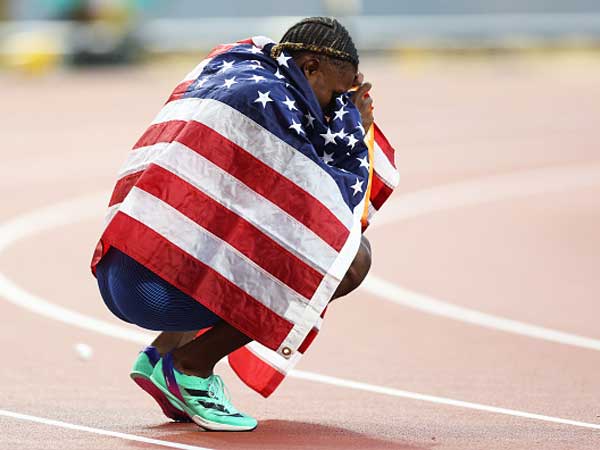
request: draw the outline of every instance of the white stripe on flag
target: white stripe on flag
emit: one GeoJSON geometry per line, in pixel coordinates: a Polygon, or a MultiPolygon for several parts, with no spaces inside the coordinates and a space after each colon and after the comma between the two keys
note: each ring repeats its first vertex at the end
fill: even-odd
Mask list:
{"type": "Polygon", "coordinates": [[[336,259],[338,253],[315,233],[287,213],[222,169],[181,143],[176,142],[154,163],[177,175],[227,208],[254,225],[265,234],[304,261],[322,273],[326,273],[336,259]]]}
{"type": "Polygon", "coordinates": [[[369,203],[368,212],[367,218],[370,223],[372,219],[372,218],[377,212],[378,211],[373,205],[370,201],[369,203]]]}
{"type": "Polygon", "coordinates": [[[271,275],[228,244],[200,226],[171,206],[141,189],[134,187],[122,204],[120,211],[144,224],[181,249],[217,272],[278,315],[293,323],[302,319],[308,300],[271,275]],[[287,308],[283,308],[287,303],[281,301],[282,297],[288,300],[287,308]]]}
{"type": "Polygon", "coordinates": [[[121,204],[120,202],[109,207],[106,213],[104,223],[104,229],[106,229],[118,211],[119,208],[121,204]]]}
{"type": "Polygon", "coordinates": [[[252,40],[255,46],[262,49],[264,46],[270,43],[276,43],[273,40],[265,36],[259,35],[261,36],[256,36],[252,37],[252,40]]]}
{"type": "Polygon", "coordinates": [[[194,80],[200,76],[203,70],[206,66],[213,58],[207,58],[203,60],[192,70],[192,71],[188,73],[184,79],[181,81],[184,82],[190,81],[194,80]]]}
{"type": "Polygon", "coordinates": [[[155,124],[171,120],[193,120],[204,124],[245,150],[279,173],[286,177],[316,198],[322,203],[350,230],[354,216],[345,203],[338,186],[328,173],[306,156],[237,110],[221,102],[211,99],[186,98],[170,102],[166,104],[152,123],[155,124]]]}
{"type": "Polygon", "coordinates": [[[361,202],[354,208],[354,222],[349,236],[338,256],[328,272],[323,279],[312,298],[308,308],[304,311],[304,315],[301,321],[295,323],[292,329],[278,348],[277,352],[284,355],[288,349],[296,350],[304,341],[311,330],[321,319],[321,314],[326,307],[343,277],[349,268],[357,253],[359,248],[362,236],[362,229],[361,220],[364,209],[366,199],[366,195],[361,202]]]}
{"type": "Polygon", "coordinates": [[[142,147],[132,150],[129,153],[127,159],[119,171],[118,178],[120,179],[128,175],[145,169],[158,157],[169,147],[170,143],[160,142],[149,146],[142,147]]]}
{"type": "Polygon", "coordinates": [[[378,174],[380,179],[387,185],[392,188],[395,188],[399,183],[399,174],[397,170],[390,162],[387,157],[381,149],[379,145],[375,141],[374,148],[374,160],[373,164],[374,170],[378,174]]]}
{"type": "Polygon", "coordinates": [[[302,357],[302,353],[296,352],[288,359],[287,359],[266,347],[256,341],[254,341],[246,345],[246,348],[262,361],[278,370],[281,374],[287,375],[302,357]]]}

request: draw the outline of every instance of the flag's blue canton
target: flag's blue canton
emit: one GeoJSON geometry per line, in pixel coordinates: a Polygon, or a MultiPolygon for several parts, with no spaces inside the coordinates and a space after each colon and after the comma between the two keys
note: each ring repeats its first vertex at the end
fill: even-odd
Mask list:
{"type": "Polygon", "coordinates": [[[285,53],[275,60],[268,55],[272,44],[261,51],[250,44],[241,44],[226,52],[213,58],[187,90],[185,97],[210,98],[227,104],[249,117],[311,159],[322,168],[335,180],[347,205],[352,209],[363,199],[367,189],[369,168],[368,149],[364,142],[364,133],[359,112],[346,93],[336,99],[336,108],[331,113],[331,117],[325,117],[308,82],[296,64],[285,53]]]}

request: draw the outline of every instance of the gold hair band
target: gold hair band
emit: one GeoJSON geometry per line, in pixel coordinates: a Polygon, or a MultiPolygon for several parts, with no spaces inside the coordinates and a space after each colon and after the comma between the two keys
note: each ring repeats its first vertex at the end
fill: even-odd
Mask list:
{"type": "Polygon", "coordinates": [[[271,49],[271,55],[274,59],[280,56],[283,50],[302,51],[308,51],[344,60],[351,62],[355,60],[350,54],[333,48],[320,46],[313,44],[309,44],[290,42],[284,42],[276,45],[271,49]]]}

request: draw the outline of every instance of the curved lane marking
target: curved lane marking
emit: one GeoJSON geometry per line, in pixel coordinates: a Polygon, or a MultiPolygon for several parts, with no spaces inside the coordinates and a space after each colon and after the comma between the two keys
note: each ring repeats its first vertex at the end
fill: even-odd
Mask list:
{"type": "Polygon", "coordinates": [[[411,291],[375,276],[368,276],[360,287],[373,295],[389,302],[418,310],[422,312],[447,318],[487,328],[561,344],[586,349],[600,351],[600,340],[538,326],[494,315],[444,302],[423,294],[411,291]]]}
{"type": "MultiPolygon", "coordinates": [[[[96,202],[104,202],[107,197],[105,193],[75,199],[42,208],[20,216],[0,226],[0,252],[8,246],[18,240],[53,227],[67,225],[80,220],[95,218],[101,209],[96,202]]],[[[0,293],[12,303],[41,315],[75,326],[132,342],[144,344],[153,336],[84,315],[53,304],[24,290],[0,273],[0,293]]],[[[358,390],[469,409],[600,430],[600,425],[469,402],[411,392],[298,370],[290,372],[290,377],[358,390]]],[[[396,295],[405,295],[408,291],[401,290],[395,291],[390,290],[391,282],[386,285],[377,284],[386,281],[371,277],[371,281],[366,285],[371,289],[384,289],[387,298],[407,306],[416,307],[414,301],[419,304],[430,303],[429,307],[419,306],[417,309],[488,327],[497,328],[498,324],[485,322],[491,317],[501,321],[509,320],[481,313],[486,319],[472,317],[469,321],[462,317],[462,312],[478,312],[456,307],[413,293],[418,297],[406,302],[396,301],[396,295]],[[447,309],[458,308],[460,313],[440,313],[439,308],[447,309]],[[431,299],[435,302],[431,309],[431,299]]],[[[583,176],[585,183],[575,182],[572,176],[574,172],[583,175],[588,168],[579,168],[582,170],[565,169],[565,173],[554,169],[560,180],[561,190],[594,185],[598,183],[583,176]],[[568,172],[570,176],[563,176],[568,172]]],[[[460,195],[455,196],[454,207],[485,202],[487,197],[479,196],[476,201],[471,192],[475,182],[458,184],[458,193],[467,183],[469,188],[462,191],[464,195],[460,201],[460,195]]],[[[579,339],[594,341],[594,349],[600,342],[560,332],[553,332],[558,334],[553,341],[582,347],[579,339]],[[569,342],[560,341],[565,336],[576,337],[569,342]]],[[[548,185],[546,190],[541,185],[519,191],[525,195],[553,191],[557,183],[545,181],[548,185]]],[[[418,205],[419,212],[413,212],[411,218],[429,211],[445,209],[437,202],[432,209],[418,205]]],[[[507,190],[506,195],[512,197],[518,196],[510,183],[511,189],[507,190]]],[[[493,200],[503,199],[499,189],[494,191],[493,200]]],[[[517,322],[509,321],[547,331],[553,331],[517,322]]],[[[503,331],[516,332],[508,327],[503,327],[503,331]]],[[[548,338],[531,333],[532,337],[548,338]]],[[[405,208],[403,214],[405,219],[407,212],[405,208]]],[[[556,180],[551,176],[546,180],[556,180]]],[[[428,195],[434,190],[430,188],[428,195]]],[[[413,196],[420,195],[417,191],[413,196]]]]}
{"type": "MultiPolygon", "coordinates": [[[[451,209],[476,205],[515,198],[600,186],[600,163],[589,163],[584,165],[577,165],[536,169],[478,179],[463,181],[396,196],[374,220],[373,226],[380,227],[399,221],[412,219],[423,215],[451,209]]],[[[419,293],[404,288],[374,275],[369,275],[360,287],[373,295],[385,300],[430,314],[444,317],[488,328],[562,344],[599,351],[600,347],[600,340],[555,330],[510,319],[459,306],[419,293]]]]}

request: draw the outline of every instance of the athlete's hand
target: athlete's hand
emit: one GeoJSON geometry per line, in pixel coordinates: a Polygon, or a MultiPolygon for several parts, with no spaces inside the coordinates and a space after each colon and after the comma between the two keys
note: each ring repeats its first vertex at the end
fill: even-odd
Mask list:
{"type": "Polygon", "coordinates": [[[374,121],[372,99],[368,94],[372,87],[372,84],[368,82],[364,82],[364,78],[363,74],[359,72],[355,79],[355,87],[357,87],[356,91],[351,94],[351,99],[361,114],[362,123],[366,133],[368,132],[374,121]]]}

